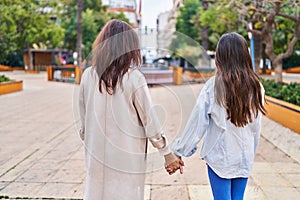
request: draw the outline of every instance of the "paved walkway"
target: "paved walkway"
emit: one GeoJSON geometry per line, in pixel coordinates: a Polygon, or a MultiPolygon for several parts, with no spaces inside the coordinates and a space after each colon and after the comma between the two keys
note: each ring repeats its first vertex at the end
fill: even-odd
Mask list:
{"type": "MultiPolygon", "coordinates": [[[[24,80],[24,91],[0,96],[0,198],[8,198],[12,199],[19,198],[49,198],[82,199],[84,187],[85,173],[83,146],[77,134],[78,115],[73,105],[73,98],[76,94],[78,86],[69,83],[47,82],[45,73],[37,74],[25,74],[21,72],[6,72],[9,77],[24,80]]],[[[263,200],[299,199],[300,195],[300,135],[264,117],[263,122],[262,135],[252,174],[247,187],[245,199],[250,200],[254,199],[263,200]]],[[[171,176],[165,173],[164,169],[160,168],[146,175],[145,199],[158,200],[162,199],[179,200],[194,200],[199,199],[208,200],[212,198],[206,171],[205,163],[198,158],[199,151],[194,156],[184,159],[186,165],[183,176],[177,173],[171,176]]],[[[160,118],[164,123],[164,128],[170,141],[179,136],[187,120],[198,94],[203,84],[186,84],[181,86],[152,87],[151,92],[160,114],[160,118]]],[[[149,152],[153,151],[150,146],[149,152]]]]}

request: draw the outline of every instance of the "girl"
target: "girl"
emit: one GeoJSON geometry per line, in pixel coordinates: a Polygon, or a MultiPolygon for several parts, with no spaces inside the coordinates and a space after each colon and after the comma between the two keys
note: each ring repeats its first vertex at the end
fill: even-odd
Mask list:
{"type": "Polygon", "coordinates": [[[177,168],[183,164],[168,148],[167,141],[158,121],[156,114],[153,108],[149,92],[146,81],[143,75],[137,68],[141,63],[140,49],[138,37],[134,30],[125,22],[117,20],[113,20],[108,22],[99,34],[93,44],[93,50],[92,67],[87,68],[83,74],[80,86],[79,99],[79,103],[81,122],[81,138],[84,140],[87,172],[84,199],[91,200],[142,200],[144,197],[144,186],[146,167],[145,155],[147,148],[146,142],[148,138],[154,146],[164,155],[166,164],[177,168]]]}
{"type": "MultiPolygon", "coordinates": [[[[184,156],[190,156],[196,152],[197,146],[200,140],[204,137],[202,148],[200,155],[203,160],[207,163],[209,178],[214,198],[217,200],[238,200],[243,199],[244,192],[248,178],[250,174],[254,160],[254,156],[258,145],[260,135],[262,114],[266,113],[264,106],[264,89],[260,82],[259,78],[252,69],[251,59],[245,39],[240,35],[236,33],[227,33],[222,36],[219,41],[217,46],[215,60],[217,68],[216,75],[208,80],[201,91],[191,115],[183,133],[182,137],[176,140],[172,147],[173,152],[179,157],[184,156]]],[[[166,168],[169,173],[173,173],[179,168],[167,167],[166,168]]]]}

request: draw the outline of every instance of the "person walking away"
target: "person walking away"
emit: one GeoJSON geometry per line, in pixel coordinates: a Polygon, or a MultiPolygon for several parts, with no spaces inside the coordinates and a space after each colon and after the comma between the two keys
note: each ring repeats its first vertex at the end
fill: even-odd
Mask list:
{"type": "MultiPolygon", "coordinates": [[[[219,41],[216,50],[215,60],[217,69],[216,74],[207,81],[201,91],[191,115],[181,137],[175,140],[172,147],[173,152],[179,157],[190,156],[196,152],[199,141],[203,138],[203,142],[200,157],[207,163],[208,175],[213,195],[215,200],[239,200],[243,199],[245,188],[252,169],[255,154],[259,141],[260,136],[262,115],[266,113],[264,106],[264,90],[259,78],[252,69],[251,58],[249,54],[247,43],[243,37],[235,32],[223,34],[219,41]]],[[[179,168],[166,166],[166,170],[171,174],[179,168]]]]}
{"type": "Polygon", "coordinates": [[[133,29],[125,22],[117,20],[111,20],[104,27],[97,37],[93,44],[92,66],[85,69],[80,85],[79,98],[79,103],[81,122],[81,132],[80,134],[85,146],[86,180],[84,199],[89,200],[140,200],[144,199],[144,187],[146,168],[146,160],[147,140],[149,139],[153,146],[158,149],[161,154],[164,155],[166,164],[177,168],[183,164],[169,149],[166,137],[161,127],[152,104],[150,95],[145,78],[138,68],[141,64],[140,46],[137,35],[133,29]]]}

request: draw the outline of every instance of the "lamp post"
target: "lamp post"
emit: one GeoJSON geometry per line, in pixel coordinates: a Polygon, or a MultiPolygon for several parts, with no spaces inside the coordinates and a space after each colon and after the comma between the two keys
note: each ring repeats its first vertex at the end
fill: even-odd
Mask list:
{"type": "MultiPolygon", "coordinates": [[[[254,39],[253,35],[249,30],[248,35],[248,36],[250,40],[250,48],[251,58],[253,71],[256,72],[255,64],[255,60],[254,47],[254,39]]],[[[253,28],[253,24],[251,21],[248,25],[249,29],[252,30],[253,28]]]]}

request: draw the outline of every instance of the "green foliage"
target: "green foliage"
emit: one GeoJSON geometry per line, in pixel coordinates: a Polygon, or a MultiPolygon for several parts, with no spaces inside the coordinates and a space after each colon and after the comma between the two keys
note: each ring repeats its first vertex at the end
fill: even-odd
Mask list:
{"type": "MultiPolygon", "coordinates": [[[[203,9],[201,1],[197,0],[184,0],[184,7],[180,8],[179,13],[176,24],[176,31],[184,34],[190,37],[197,42],[200,43],[202,39],[201,34],[203,26],[208,26],[208,30],[209,50],[215,50],[218,40],[222,34],[233,31],[237,32],[246,37],[247,37],[247,33],[241,24],[238,20],[238,12],[237,8],[231,5],[232,0],[209,1],[209,5],[207,10],[203,9]]],[[[171,44],[171,49],[180,43],[179,39],[174,39],[171,44]]]]}
{"type": "MultiPolygon", "coordinates": [[[[272,31],[273,38],[274,44],[274,51],[277,55],[284,52],[288,49],[288,44],[291,40],[293,36],[294,29],[295,23],[292,21],[288,19],[281,17],[279,17],[279,16],[275,18],[275,27],[272,31]]],[[[298,41],[294,48],[294,49],[298,49],[300,48],[300,44],[298,41]]],[[[291,10],[289,11],[287,11],[287,13],[291,13],[293,11],[291,10]]]]}
{"type": "Polygon", "coordinates": [[[0,75],[0,83],[3,82],[7,82],[11,81],[9,78],[4,75],[0,75]]]}
{"type": "Polygon", "coordinates": [[[296,67],[300,66],[300,55],[296,54],[294,54],[288,58],[284,59],[283,60],[282,65],[283,69],[287,69],[289,68],[296,67]]]}
{"type": "MultiPolygon", "coordinates": [[[[101,4],[101,0],[84,0],[84,9],[82,13],[82,34],[83,54],[83,58],[88,56],[91,51],[92,45],[98,34],[102,28],[109,20],[113,19],[117,19],[125,21],[129,23],[128,19],[125,17],[124,13],[112,13],[106,11],[106,7],[101,4]]],[[[64,7],[65,13],[62,17],[62,26],[66,31],[64,42],[64,47],[70,50],[76,51],[77,33],[77,0],[66,0],[64,7]]]]}
{"type": "Polygon", "coordinates": [[[274,80],[269,80],[261,79],[261,81],[265,89],[266,95],[285,101],[296,105],[300,106],[300,83],[294,82],[293,82],[289,84],[281,82],[276,84],[274,80]]]}
{"type": "Polygon", "coordinates": [[[185,59],[191,64],[196,67],[199,62],[199,59],[201,55],[202,52],[200,48],[199,50],[199,47],[196,47],[187,45],[183,45],[182,47],[177,49],[176,54],[185,59]]]}
{"type": "Polygon", "coordinates": [[[92,47],[93,42],[98,32],[97,31],[98,27],[96,21],[94,11],[90,9],[88,9],[82,13],[82,26],[83,32],[82,39],[84,46],[84,53],[83,55],[87,56],[90,51],[92,47]]]}
{"type": "Polygon", "coordinates": [[[201,34],[199,26],[199,22],[197,22],[198,18],[198,10],[201,5],[199,1],[200,0],[184,0],[184,7],[181,7],[179,11],[180,14],[178,15],[176,25],[176,31],[184,34],[192,38],[198,42],[200,42],[200,36],[201,34]]]}
{"type": "Polygon", "coordinates": [[[200,10],[201,14],[200,21],[203,26],[209,26],[212,31],[217,32],[222,34],[237,29],[238,21],[237,23],[238,17],[236,8],[225,6],[219,4],[215,4],[210,6],[209,9],[205,10],[204,11],[201,7],[200,10]]]}
{"type": "Polygon", "coordinates": [[[9,53],[6,58],[4,62],[2,64],[7,66],[16,67],[22,67],[24,66],[23,55],[24,54],[10,53],[9,53]]]}
{"type": "Polygon", "coordinates": [[[2,0],[0,3],[0,44],[2,51],[0,51],[0,63],[4,62],[8,54],[18,51],[20,52],[25,49],[27,45],[31,46],[31,44],[40,42],[45,43],[50,47],[55,47],[61,45],[61,42],[64,36],[64,29],[60,27],[59,23],[55,19],[59,18],[59,14],[61,10],[61,8],[58,0],[48,1],[15,0],[2,0]]]}
{"type": "Polygon", "coordinates": [[[213,4],[211,4],[209,8],[207,10],[203,10],[201,7],[199,8],[200,16],[200,21],[202,26],[208,26],[210,31],[209,36],[208,38],[211,44],[211,49],[215,49],[219,38],[224,33],[233,31],[238,32],[243,35],[245,35],[245,31],[244,30],[240,31],[238,28],[239,23],[238,22],[238,12],[236,8],[234,7],[228,6],[228,1],[226,0],[213,4]]]}
{"type": "MultiPolygon", "coordinates": [[[[0,63],[7,63],[8,56],[15,53],[22,54],[23,50],[35,43],[37,44],[42,43],[46,45],[49,48],[64,47],[62,48],[76,51],[77,31],[77,0],[50,0],[46,1],[30,0],[0,0],[0,44],[1,48],[0,55],[0,63]]],[[[110,13],[106,12],[106,8],[102,5],[101,0],[84,0],[84,9],[82,15],[82,42],[84,46],[83,51],[84,55],[87,56],[91,49],[92,43],[106,22],[112,19],[119,19],[128,22],[128,20],[123,13],[110,13]]]]}

